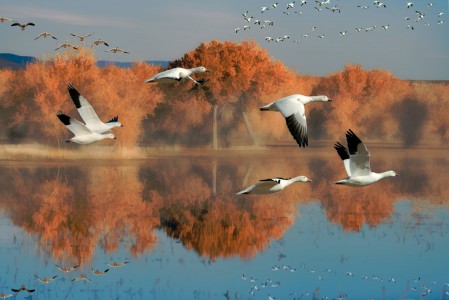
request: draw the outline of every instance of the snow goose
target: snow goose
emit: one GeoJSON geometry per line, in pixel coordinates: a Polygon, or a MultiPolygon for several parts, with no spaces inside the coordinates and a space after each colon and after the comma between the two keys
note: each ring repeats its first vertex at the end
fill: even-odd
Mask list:
{"type": "Polygon", "coordinates": [[[118,116],[116,116],[107,122],[105,123],[100,120],[92,106],[76,89],[72,83],[68,87],[68,91],[73,102],[85,124],[90,130],[99,133],[104,133],[110,131],[116,127],[124,127],[118,120],[118,116]]]}
{"type": "Polygon", "coordinates": [[[129,261],[126,261],[122,262],[118,262],[108,263],[107,265],[111,267],[116,268],[122,267],[127,264],[129,263],[129,261]]]}
{"type": "Polygon", "coordinates": [[[85,39],[93,34],[93,33],[81,35],[82,34],[72,34],[72,33],[69,35],[76,37],[78,37],[80,41],[81,42],[85,41],[83,40],[85,39]]]}
{"type": "Polygon", "coordinates": [[[192,74],[199,73],[209,72],[205,67],[201,66],[195,68],[187,69],[179,67],[167,70],[159,73],[153,76],[144,82],[149,83],[153,82],[162,83],[168,83],[179,82],[185,79],[193,80],[192,81],[197,84],[203,84],[206,80],[196,80],[191,77],[192,74]]]}
{"type": "Polygon", "coordinates": [[[306,96],[298,94],[294,94],[277,100],[271,103],[260,108],[261,111],[279,111],[285,117],[286,121],[288,127],[290,132],[300,147],[304,147],[308,145],[307,126],[306,122],[305,109],[304,105],[310,102],[324,102],[333,101],[326,96],[322,95],[318,96],[306,96]]]}
{"type": "Polygon", "coordinates": [[[99,44],[104,44],[105,46],[109,47],[109,44],[105,41],[99,38],[100,39],[95,40],[92,44],[91,47],[101,45],[99,44]]]}
{"type": "Polygon", "coordinates": [[[413,5],[413,2],[407,2],[407,8],[413,7],[414,3],[413,5]]]}
{"type": "Polygon", "coordinates": [[[306,3],[307,5],[307,0],[301,0],[301,6],[305,5],[306,3]]]}
{"type": "Polygon", "coordinates": [[[71,44],[67,41],[64,42],[64,43],[58,46],[55,50],[56,51],[62,48],[72,48],[76,50],[78,50],[78,48],[71,44]]]}
{"type": "Polygon", "coordinates": [[[92,280],[88,278],[87,277],[85,274],[80,274],[80,276],[71,280],[72,282],[76,281],[80,281],[82,280],[86,281],[91,282],[92,280]]]}
{"type": "Polygon", "coordinates": [[[117,47],[113,48],[112,48],[105,51],[106,52],[110,52],[115,53],[122,52],[126,54],[129,54],[129,52],[124,50],[117,47]]]}
{"type": "Polygon", "coordinates": [[[255,184],[235,194],[237,195],[246,194],[270,194],[275,193],[281,191],[290,185],[296,182],[302,182],[304,183],[312,181],[305,176],[298,176],[291,178],[284,178],[278,177],[266,179],[261,180],[255,184]]]}
{"type": "Polygon", "coordinates": [[[295,3],[295,1],[288,3],[286,9],[289,9],[294,7],[295,3]]]}
{"type": "Polygon", "coordinates": [[[339,11],[337,12],[341,13],[340,7],[339,9],[336,5],[332,7],[326,7],[326,9],[328,9],[332,12],[334,12],[339,11]]]}
{"type": "Polygon", "coordinates": [[[106,134],[102,134],[95,132],[91,130],[84,124],[79,121],[68,116],[61,112],[57,112],[57,116],[59,119],[75,136],[71,138],[66,140],[66,142],[71,142],[79,144],[90,144],[107,138],[111,139],[115,139],[115,137],[112,133],[106,134]]]}
{"type": "Polygon", "coordinates": [[[34,289],[29,289],[24,285],[26,284],[22,284],[20,288],[16,289],[11,289],[13,292],[18,293],[22,291],[25,291],[29,293],[32,293],[36,290],[34,289]]]}
{"type": "Polygon", "coordinates": [[[110,269],[106,269],[103,271],[101,271],[97,269],[95,271],[92,267],[92,272],[94,275],[101,276],[105,275],[109,270],[110,269]]]}
{"type": "Polygon", "coordinates": [[[35,278],[41,282],[45,284],[47,284],[51,282],[55,279],[58,277],[56,276],[55,276],[47,278],[43,277],[44,278],[39,277],[36,275],[35,274],[35,278]]]}
{"type": "Polygon", "coordinates": [[[64,273],[69,273],[75,271],[78,267],[77,265],[70,267],[62,267],[58,265],[55,265],[57,269],[64,273]]]}
{"type": "Polygon", "coordinates": [[[267,7],[261,7],[261,12],[262,14],[265,10],[266,11],[270,9],[267,7]]]}
{"type": "Polygon", "coordinates": [[[55,36],[49,32],[43,32],[39,34],[34,40],[36,40],[40,38],[41,37],[45,38],[50,37],[56,40],[58,39],[55,36]]]}
{"type": "Polygon", "coordinates": [[[342,160],[346,171],[349,177],[340,180],[334,183],[338,184],[357,187],[366,186],[378,181],[383,178],[397,176],[395,172],[390,170],[382,173],[376,173],[371,171],[370,166],[370,155],[366,147],[360,139],[355,134],[350,128],[346,134],[348,149],[338,142],[333,146],[342,160]]]}
{"type": "Polygon", "coordinates": [[[276,8],[278,4],[278,2],[276,2],[271,5],[273,8],[276,8]]]}
{"type": "Polygon", "coordinates": [[[0,23],[2,23],[6,21],[13,21],[13,19],[6,17],[0,17],[0,23]]]}
{"type": "Polygon", "coordinates": [[[22,24],[18,22],[14,22],[16,23],[11,24],[11,26],[18,26],[20,27],[22,31],[26,29],[27,26],[35,26],[35,24],[31,22],[25,23],[27,24],[22,24]]]}
{"type": "Polygon", "coordinates": [[[13,294],[6,294],[2,292],[0,295],[0,299],[5,299],[9,298],[13,296],[13,294]]]}

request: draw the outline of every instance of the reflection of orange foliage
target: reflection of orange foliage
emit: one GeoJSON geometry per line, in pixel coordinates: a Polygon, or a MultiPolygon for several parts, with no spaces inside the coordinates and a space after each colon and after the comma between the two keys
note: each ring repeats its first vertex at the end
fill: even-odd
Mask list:
{"type": "MultiPolygon", "coordinates": [[[[332,149],[324,150],[315,148],[314,154],[306,155],[296,150],[289,151],[284,149],[282,157],[271,153],[258,156],[246,156],[183,158],[165,158],[148,161],[144,163],[130,162],[123,164],[93,164],[62,168],[58,171],[54,168],[2,168],[3,177],[0,183],[0,207],[13,222],[29,233],[37,236],[38,249],[43,255],[50,256],[58,263],[84,265],[89,263],[98,247],[109,253],[116,251],[124,245],[129,253],[136,256],[154,248],[157,242],[156,228],[164,230],[170,237],[178,238],[183,245],[212,260],[222,257],[238,256],[245,259],[253,257],[268,246],[272,240],[281,238],[292,225],[298,213],[298,204],[319,202],[330,222],[338,223],[345,231],[360,231],[365,224],[374,227],[390,218],[393,212],[395,202],[401,199],[426,199],[438,205],[448,205],[449,187],[446,183],[445,174],[449,164],[444,152],[435,152],[432,157],[427,150],[425,156],[418,150],[382,150],[370,146],[370,151],[376,158],[372,165],[374,172],[392,168],[398,172],[398,177],[385,179],[368,187],[356,188],[335,185],[333,182],[345,176],[342,163],[332,149]],[[297,175],[306,175],[314,181],[307,184],[300,183],[294,184],[282,192],[271,195],[253,195],[235,196],[236,192],[260,179],[276,176],[292,177],[297,175]]],[[[422,207],[414,206],[417,211],[422,207]]]]}
{"type": "Polygon", "coordinates": [[[356,188],[338,186],[332,189],[332,195],[323,199],[323,205],[328,218],[331,222],[335,222],[339,224],[347,231],[360,231],[363,225],[366,224],[372,227],[376,227],[380,223],[387,220],[391,215],[393,211],[393,202],[397,199],[392,191],[390,183],[383,183],[380,185],[375,185],[358,189],[356,188]]]}

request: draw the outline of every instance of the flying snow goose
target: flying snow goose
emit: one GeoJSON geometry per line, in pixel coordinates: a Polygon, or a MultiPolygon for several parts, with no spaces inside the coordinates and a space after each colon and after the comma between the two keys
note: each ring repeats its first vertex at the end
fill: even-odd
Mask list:
{"type": "Polygon", "coordinates": [[[50,37],[56,40],[58,39],[51,33],[49,32],[43,32],[39,34],[34,40],[36,40],[40,38],[41,37],[45,38],[50,37]]]}
{"type": "Polygon", "coordinates": [[[261,180],[255,184],[235,194],[237,195],[246,194],[270,194],[275,193],[281,191],[290,185],[296,182],[302,182],[304,183],[312,181],[305,176],[298,176],[291,178],[284,178],[278,177],[266,179],[261,180]]]}
{"type": "Polygon", "coordinates": [[[332,7],[326,7],[326,9],[328,9],[332,12],[334,12],[339,11],[337,12],[341,13],[340,7],[339,9],[336,5],[332,7]]]}
{"type": "Polygon", "coordinates": [[[265,10],[266,11],[270,9],[267,7],[261,7],[261,12],[262,14],[265,10]]]}
{"type": "Polygon", "coordinates": [[[43,277],[39,277],[36,275],[35,274],[35,278],[41,282],[45,284],[47,284],[51,282],[55,279],[58,277],[56,276],[55,276],[47,278],[43,277]]]}
{"type": "Polygon", "coordinates": [[[76,266],[68,267],[62,267],[58,265],[55,265],[57,269],[64,273],[69,273],[74,271],[78,268],[77,264],[76,266]]]}
{"type": "Polygon", "coordinates": [[[6,294],[2,292],[0,295],[0,299],[5,299],[9,298],[13,296],[13,294],[6,294]]]}
{"type": "Polygon", "coordinates": [[[18,22],[14,22],[16,23],[11,24],[11,26],[18,26],[22,29],[20,30],[25,30],[27,26],[35,26],[35,24],[31,22],[25,23],[27,24],[22,24],[18,22]]]}
{"type": "Polygon", "coordinates": [[[122,52],[126,54],[129,54],[129,52],[124,50],[117,47],[113,48],[112,48],[105,51],[106,52],[110,52],[115,53],[122,52]]]}
{"type": "Polygon", "coordinates": [[[6,21],[13,21],[13,19],[6,17],[0,17],[0,22],[2,23],[6,21]]]}
{"type": "Polygon", "coordinates": [[[287,4],[287,8],[285,9],[289,9],[294,7],[295,3],[295,1],[294,1],[292,2],[291,2],[287,4]]]}
{"type": "Polygon", "coordinates": [[[71,34],[73,33],[69,34],[75,37],[78,37],[81,43],[82,41],[83,43],[84,39],[85,39],[93,34],[93,33],[81,35],[82,34],[71,34]]]}
{"type": "Polygon", "coordinates": [[[92,267],[92,273],[98,276],[102,276],[106,274],[109,270],[110,269],[106,269],[103,271],[101,271],[97,269],[95,271],[92,267]]]}
{"type": "Polygon", "coordinates": [[[129,261],[126,261],[122,262],[118,262],[108,263],[109,266],[115,268],[121,267],[129,263],[129,261]]]}
{"type": "Polygon", "coordinates": [[[338,184],[359,187],[368,185],[378,181],[383,178],[398,176],[395,172],[390,170],[382,173],[376,173],[371,171],[370,166],[370,155],[366,147],[360,139],[355,134],[350,128],[346,134],[348,149],[338,142],[334,146],[334,147],[344,164],[345,169],[349,177],[340,180],[334,183],[338,184]]]}
{"type": "Polygon", "coordinates": [[[279,111],[285,117],[286,121],[288,127],[290,132],[300,147],[306,147],[308,144],[307,128],[305,112],[305,107],[304,105],[310,102],[324,102],[333,101],[326,96],[322,95],[318,96],[306,96],[298,94],[294,94],[277,100],[271,103],[260,108],[261,111],[279,111]]]}
{"type": "Polygon", "coordinates": [[[62,48],[72,48],[76,50],[78,50],[78,48],[71,44],[67,41],[64,42],[64,43],[58,46],[55,50],[56,51],[62,48]]]}
{"type": "Polygon", "coordinates": [[[11,289],[13,292],[18,293],[22,291],[25,291],[29,293],[32,293],[36,290],[34,289],[29,289],[24,285],[26,284],[22,284],[20,288],[16,289],[11,289]]]}
{"type": "Polygon", "coordinates": [[[92,44],[91,47],[101,45],[99,44],[104,44],[105,46],[109,47],[109,44],[105,41],[99,38],[100,39],[95,40],[92,44]]]}
{"type": "Polygon", "coordinates": [[[192,74],[199,73],[209,72],[205,67],[201,66],[195,68],[187,69],[179,67],[167,70],[159,73],[153,76],[144,82],[149,83],[153,82],[162,83],[168,83],[179,82],[184,79],[189,79],[198,84],[203,84],[206,80],[196,80],[191,77],[192,74]]]}
{"type": "Polygon", "coordinates": [[[85,274],[80,274],[80,276],[71,280],[72,282],[76,281],[80,281],[82,280],[86,281],[91,282],[92,280],[88,278],[87,277],[85,274]]]}
{"type": "Polygon", "coordinates": [[[61,112],[57,112],[57,116],[59,119],[75,136],[71,138],[66,140],[66,142],[71,142],[79,144],[90,144],[107,138],[111,139],[115,139],[115,137],[112,133],[106,134],[100,134],[91,130],[84,124],[79,121],[68,116],[61,112]]]}
{"type": "Polygon", "coordinates": [[[116,127],[124,127],[118,120],[118,115],[105,123],[101,121],[92,106],[76,89],[72,83],[68,87],[68,91],[73,102],[85,124],[87,128],[94,132],[99,133],[104,133],[110,131],[116,127]]]}

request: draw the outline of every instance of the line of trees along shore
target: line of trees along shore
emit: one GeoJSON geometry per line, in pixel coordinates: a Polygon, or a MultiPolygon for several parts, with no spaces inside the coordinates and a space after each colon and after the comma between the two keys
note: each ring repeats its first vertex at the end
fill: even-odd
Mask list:
{"type": "Polygon", "coordinates": [[[212,73],[201,74],[207,81],[204,87],[195,86],[190,81],[167,85],[145,84],[146,79],[161,71],[161,67],[137,61],[131,68],[121,68],[114,66],[98,67],[93,52],[89,49],[74,50],[55,55],[49,59],[28,64],[25,70],[0,69],[0,139],[7,143],[35,142],[61,148],[63,141],[72,135],[56,118],[56,111],[61,110],[75,118],[80,119],[67,93],[67,85],[72,82],[82,95],[90,101],[100,117],[105,121],[117,115],[125,127],[115,130],[118,141],[107,141],[103,143],[125,148],[133,148],[140,145],[175,145],[209,147],[216,149],[236,146],[273,144],[282,141],[293,141],[280,113],[260,112],[259,107],[280,98],[296,93],[308,95],[324,94],[335,100],[329,105],[308,104],[306,111],[310,141],[325,139],[341,139],[349,127],[366,139],[388,142],[400,141],[407,148],[421,143],[423,138],[438,145],[447,145],[449,138],[449,120],[446,109],[449,103],[449,84],[412,82],[394,77],[388,70],[365,70],[360,65],[350,64],[342,70],[321,78],[294,73],[281,62],[270,57],[267,51],[252,41],[234,42],[211,41],[200,45],[180,58],[170,62],[168,68],[205,66],[212,73]]]}

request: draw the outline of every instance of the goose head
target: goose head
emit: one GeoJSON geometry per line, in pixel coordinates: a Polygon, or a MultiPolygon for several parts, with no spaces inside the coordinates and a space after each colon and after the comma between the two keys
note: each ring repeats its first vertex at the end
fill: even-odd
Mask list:
{"type": "Polygon", "coordinates": [[[309,177],[303,176],[297,176],[299,177],[295,177],[295,182],[302,182],[304,183],[311,182],[313,181],[308,178],[309,177]]]}
{"type": "Polygon", "coordinates": [[[202,66],[194,68],[193,68],[190,70],[194,73],[200,73],[211,72],[204,67],[202,66]]]}

